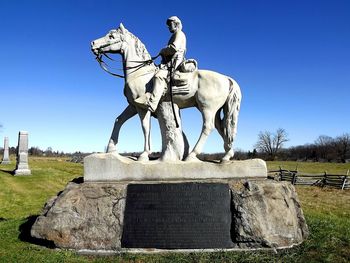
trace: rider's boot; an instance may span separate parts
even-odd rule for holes
[[[146,109],[150,108],[149,107],[149,101],[151,94],[149,93],[144,93],[146,94],[142,94],[141,96],[134,100],[135,104],[139,107]]]

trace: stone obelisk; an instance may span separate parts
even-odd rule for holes
[[[28,160],[28,132],[24,131],[20,131],[19,134],[18,141],[17,156],[17,160],[16,169],[14,172],[15,175],[29,175],[31,174],[31,170],[29,169]]]
[[[9,141],[8,137],[5,137],[4,140],[4,151],[3,158],[1,164],[10,164],[11,162],[9,156]]]

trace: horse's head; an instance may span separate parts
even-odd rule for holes
[[[151,59],[151,57],[144,45],[138,38],[131,33],[121,24],[120,24],[119,28],[109,31],[105,36],[95,40],[91,42],[91,48],[93,53],[98,57],[106,53],[116,53],[123,54],[128,53],[129,58],[132,60],[147,60]]]
[[[104,53],[123,53],[123,42],[124,44],[126,30],[122,24],[120,24],[119,28],[114,30],[109,31],[105,36],[97,39],[91,42],[91,49],[93,53],[97,56]]]

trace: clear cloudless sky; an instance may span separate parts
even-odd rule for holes
[[[0,125],[0,145],[6,135],[10,138],[10,146],[16,146],[19,130],[29,131],[29,146],[37,146],[44,150],[49,146],[55,150],[68,152],[81,151],[85,152],[104,151],[115,119],[127,105],[123,92],[123,80],[111,76],[100,69],[90,49],[90,42],[119,26],[120,22],[144,43],[151,55],[155,55],[167,44],[170,34],[164,22],[169,16],[176,15],[183,21],[183,29],[187,36],[187,58],[196,58],[200,68],[214,70],[234,78],[240,85],[243,96],[235,146],[244,150],[252,150],[260,131],[273,131],[283,127],[288,133],[290,140],[286,146],[300,145],[313,142],[319,135],[338,136],[350,131],[350,0],[266,0],[168,1],[66,0],[0,0]],[[144,145],[139,119],[136,115],[122,127],[118,151],[141,151]],[[202,123],[200,113],[195,108],[182,110],[183,127],[193,147],[199,135]],[[223,152],[220,136],[214,131],[203,150],[207,152]],[[158,121],[152,119],[152,149],[157,152],[161,149]],[[113,63],[113,68],[121,68],[119,60]]]

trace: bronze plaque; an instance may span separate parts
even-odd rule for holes
[[[232,247],[232,243],[230,235],[231,226],[230,195],[229,187],[227,184],[213,183],[181,183],[169,184],[128,184],[122,240],[122,247],[129,248],[193,249],[210,248],[227,248]]]

